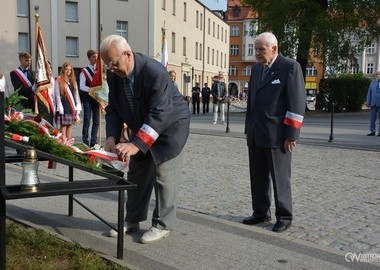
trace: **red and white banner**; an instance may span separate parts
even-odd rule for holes
[[[46,51],[44,41],[42,29],[37,19],[36,22],[36,84],[37,88],[36,90],[36,94],[41,102],[42,102],[49,112],[52,110],[53,112],[55,111],[54,107],[53,102],[49,93],[48,88],[52,87],[51,80],[51,75],[48,71],[49,65],[46,55]]]
[[[102,110],[106,109],[105,108],[108,104],[108,98],[109,88],[107,82],[107,77],[105,68],[102,61],[99,52],[98,54],[97,61],[95,65],[95,72],[93,78],[92,78],[90,87],[89,91],[89,95],[99,102],[100,105]]]

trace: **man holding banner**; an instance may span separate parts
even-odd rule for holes
[[[95,66],[97,59],[97,53],[91,49],[87,51],[87,56],[89,61],[89,65],[87,67],[83,68],[80,74],[80,94],[81,100],[83,107],[84,113],[83,117],[82,140],[88,146],[92,147],[96,144],[98,140],[99,120],[100,117],[99,112],[99,103],[89,93],[90,88],[94,77],[95,70]],[[92,117],[92,127],[90,137],[89,134],[89,130],[91,119]]]

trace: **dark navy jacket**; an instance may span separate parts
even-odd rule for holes
[[[142,54],[134,53],[134,59],[135,63],[134,70],[134,82],[133,86],[134,100],[134,110],[135,120],[128,112],[128,107],[127,97],[123,88],[123,79],[110,72],[107,79],[109,87],[109,103],[106,109],[106,137],[113,136],[119,139],[124,122],[130,127],[135,135],[131,141],[144,153],[150,151],[153,157],[155,164],[160,164],[178,155],[182,150],[187,140],[189,132],[190,116],[188,106],[183,97],[171,80],[167,71],[163,65],[159,62]]]

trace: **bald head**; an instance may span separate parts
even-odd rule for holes
[[[128,43],[125,39],[125,38],[119,35],[109,35],[103,39],[100,45],[100,53],[101,53],[107,50],[112,46],[115,46],[118,51],[120,52],[127,51],[131,51],[130,45]]]
[[[255,42],[255,56],[257,61],[265,65],[269,65],[272,61],[274,59],[275,59],[278,54],[278,43],[277,39],[274,34],[273,34],[269,32],[264,32],[262,33],[256,37]]]
[[[104,62],[108,67],[110,71],[121,77],[127,77],[133,69],[134,63],[134,56],[130,46],[126,40],[122,36],[116,35],[112,35],[105,37],[102,41],[100,45],[100,53],[101,57]]]

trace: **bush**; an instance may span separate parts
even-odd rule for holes
[[[317,97],[317,109],[327,110],[331,110],[331,106],[330,101],[333,101],[335,105],[335,112],[340,112],[343,110],[350,112],[359,112],[362,108],[362,106],[365,101],[370,81],[369,79],[365,77],[361,72],[357,74],[344,74],[337,78],[326,78],[321,80],[320,85],[320,89],[319,93]]]

